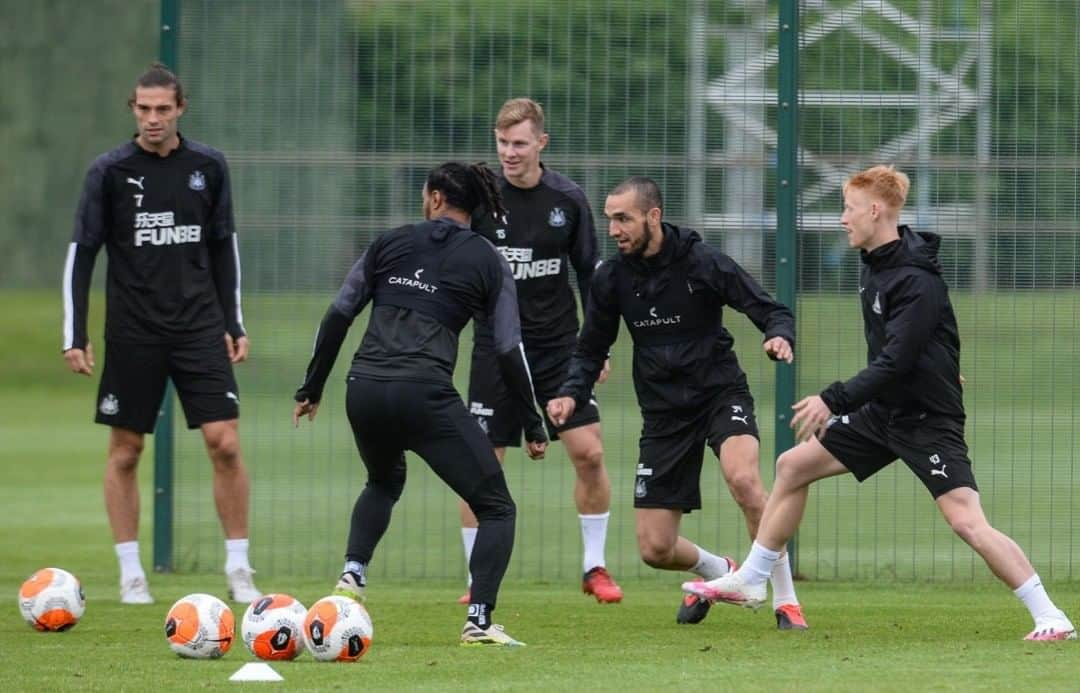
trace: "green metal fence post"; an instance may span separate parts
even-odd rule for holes
[[[172,571],[173,566],[173,492],[174,478],[173,473],[174,451],[174,396],[172,384],[168,382],[155,426],[154,449],[154,503],[153,560],[154,570],[158,572]],[[177,70],[177,56],[180,9],[180,0],[161,0],[160,42],[159,54],[161,62],[173,70]]]
[[[781,0],[779,13],[778,113],[777,174],[778,182],[777,205],[776,267],[777,299],[796,312],[797,267],[796,238],[798,190],[798,70],[799,0]],[[777,455],[794,446],[794,434],[790,426],[793,404],[795,400],[796,370],[794,365],[778,363],[776,369],[776,414],[775,451]],[[788,549],[793,573],[797,573],[796,537],[792,537]]]

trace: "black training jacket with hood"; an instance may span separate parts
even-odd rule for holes
[[[294,396],[296,401],[319,402],[327,379],[353,320],[371,302],[373,306],[364,336],[354,356],[348,375],[374,380],[428,382],[453,387],[452,376],[457,359],[459,334],[470,318],[480,315],[492,326],[496,360],[528,442],[547,441],[535,398],[521,338],[516,291],[509,265],[486,239],[449,218],[443,217],[383,232],[354,264],[321,322],[304,382]]]
[[[585,317],[567,379],[559,394],[573,397],[579,408],[588,401],[592,388],[618,332],[620,316],[633,338],[633,381],[642,413],[687,415],[707,404],[721,388],[746,387],[746,379],[733,350],[734,340],[723,324],[723,306],[729,306],[748,316],[766,338],[783,337],[794,347],[795,329],[792,311],[777,302],[732,258],[704,243],[695,231],[664,223],[661,250],[653,257],[615,255],[600,265],[593,277]]]
[[[846,382],[836,381],[820,394],[834,415],[848,413],[871,401],[884,406],[895,416],[932,414],[964,418],[959,369],[960,344],[957,323],[937,256],[941,239],[936,234],[915,232],[906,226],[899,226],[899,239],[868,252],[862,251],[862,268],[859,288],[868,354],[868,366]]]

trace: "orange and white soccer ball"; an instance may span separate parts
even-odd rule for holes
[[[242,640],[249,650],[257,657],[264,660],[291,660],[300,655],[305,649],[303,630],[307,609],[298,600],[287,594],[268,594],[252,602],[248,607],[242,620],[241,629]]]
[[[304,636],[307,647],[315,659],[322,661],[341,661],[350,662],[358,660],[366,654],[370,648],[373,636],[373,626],[369,615],[364,606],[355,600],[344,596],[332,595],[318,600],[308,611],[304,623]]]
[[[23,583],[19,592],[19,605],[21,614],[28,624],[40,631],[65,631],[77,624],[85,610],[85,598],[81,584],[74,575],[62,569],[50,567],[38,570]]]
[[[230,608],[221,600],[209,594],[195,593],[181,598],[170,608],[165,621],[165,635],[171,649],[181,657],[203,659],[219,658],[229,651],[234,638],[234,616]]]

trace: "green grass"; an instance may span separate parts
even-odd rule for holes
[[[628,583],[625,603],[603,607],[585,599],[572,585],[507,582],[498,614],[509,632],[529,643],[523,650],[479,651],[456,646],[462,608],[452,603],[459,586],[442,582],[376,584],[369,589],[369,605],[376,631],[372,651],[357,664],[323,664],[305,655],[294,662],[274,664],[289,690],[583,690],[889,690],[1004,690],[1016,684],[1027,690],[1074,690],[1076,643],[1030,644],[1018,639],[1028,626],[1026,614],[1006,590],[995,587],[888,586],[836,583],[801,586],[813,629],[804,633],[775,631],[771,615],[718,606],[701,625],[689,627],[674,624],[675,589],[637,580]],[[82,623],[64,634],[38,634],[20,622],[12,607],[0,618],[5,690],[191,690],[235,687],[226,679],[252,657],[239,643],[220,661],[182,661],[169,651],[161,628],[170,601],[192,591],[219,591],[217,576],[155,576],[154,584],[159,603],[148,607],[120,607],[110,582],[87,582],[88,609]],[[325,581],[298,580],[285,585],[308,605],[322,594]],[[1059,586],[1055,594],[1076,603],[1080,588]]]
[[[509,479],[520,508],[518,540],[496,619],[530,646],[515,652],[464,651],[455,645],[463,614],[453,600],[460,592],[462,567],[452,498],[418,463],[377,560],[369,596],[376,632],[373,652],[358,665],[322,665],[308,658],[276,666],[290,689],[669,689],[673,686],[747,690],[1000,690],[1021,685],[1030,690],[1075,690],[1075,643],[1036,647],[1018,640],[1031,624],[1023,609],[946,530],[923,492],[902,468],[860,488],[849,479],[828,483],[813,495],[801,538],[802,572],[818,579],[797,585],[813,628],[807,633],[777,633],[769,614],[718,607],[701,627],[676,627],[673,617],[681,575],[643,568],[636,556],[629,500],[638,419],[625,383],[630,355],[624,343],[616,352],[616,380],[602,390],[608,463],[616,489],[608,557],[628,595],[623,605],[600,607],[578,592],[580,542],[570,498],[572,476],[557,445],[547,463],[510,459]],[[10,595],[9,608],[0,609],[0,675],[4,690],[132,690],[231,687],[226,678],[250,657],[241,645],[217,662],[180,661],[167,650],[161,627],[169,603],[190,591],[223,594],[220,532],[213,518],[198,437],[183,433],[180,440],[177,558],[184,573],[152,576],[156,606],[123,608],[117,603],[116,569],[99,486],[107,431],[90,423],[96,381],[65,374],[57,346],[59,315],[53,293],[0,293],[6,366],[0,374],[0,508],[0,592]],[[1072,519],[1080,508],[1072,495],[1074,408],[1076,369],[1066,362],[1076,340],[1041,340],[1052,319],[1065,320],[1076,300],[1063,294],[957,301],[962,320],[980,319],[964,346],[969,405],[976,408],[971,439],[991,518],[1028,548],[1058,604],[1080,616],[1080,583],[1074,580]],[[338,392],[315,425],[296,432],[288,427],[289,396],[301,373],[323,299],[287,298],[248,302],[256,356],[240,370],[244,395],[244,446],[255,480],[252,553],[262,589],[291,592],[308,604],[327,591],[343,547],[349,506],[363,482],[363,470],[351,446]],[[37,634],[20,621],[14,597],[21,580],[48,564],[79,574],[86,587],[89,608],[83,622],[66,634]],[[827,319],[845,309],[845,301],[819,299],[804,306],[800,357],[823,379],[858,359],[857,349],[839,350],[851,326],[829,333]],[[747,543],[740,519],[710,462],[705,473],[705,511],[686,518],[688,536],[741,558]],[[744,346],[764,428],[771,425],[772,394],[768,366]],[[151,481],[148,463],[142,475],[144,563],[149,561]],[[1017,371],[1037,378],[998,403],[983,394],[1020,381]],[[740,345],[757,344],[741,319],[732,320]]]

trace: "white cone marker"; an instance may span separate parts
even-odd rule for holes
[[[275,671],[271,666],[265,663],[246,663],[229,678],[230,681],[247,682],[275,682],[284,680],[282,676]]]

